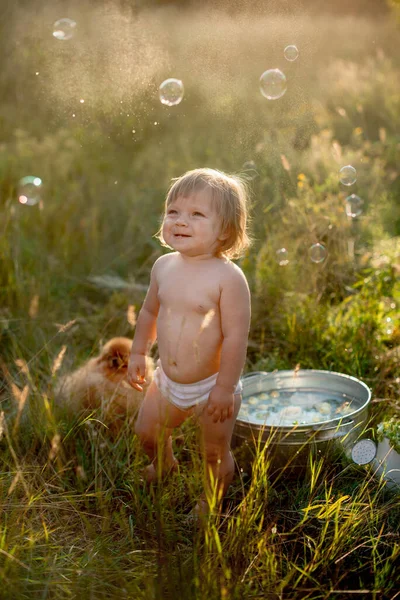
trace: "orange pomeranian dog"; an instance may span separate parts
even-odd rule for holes
[[[126,418],[134,418],[144,396],[144,392],[139,392],[130,386],[125,380],[132,343],[131,339],[124,337],[111,338],[104,346],[99,356],[89,359],[83,366],[62,378],[58,384],[55,392],[56,406],[74,414],[100,408],[102,417],[106,422],[121,423]],[[152,358],[147,358],[146,381],[145,388],[151,383],[154,367]]]

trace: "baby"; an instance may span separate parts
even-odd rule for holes
[[[216,485],[218,503],[222,500],[234,475],[234,463],[230,448],[232,433],[241,402],[241,373],[245,361],[250,321],[250,293],[244,274],[230,259],[238,257],[249,244],[246,228],[247,216],[247,197],[243,182],[237,176],[229,176],[217,170],[205,168],[187,172],[173,183],[166,198],[163,221],[157,236],[162,244],[176,251],[160,256],[153,265],[149,288],[138,318],[128,367],[127,380],[138,391],[146,381],[146,356],[157,337],[159,358],[155,372],[139,411],[135,429],[143,447],[152,462],[144,472],[148,482],[176,467],[177,462],[172,449],[172,430],[180,425],[190,416],[195,415],[200,426],[203,453],[206,464],[206,490],[196,508],[196,512],[205,513],[209,510],[207,500]]]

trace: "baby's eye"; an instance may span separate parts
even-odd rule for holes
[[[203,216],[205,215],[197,211],[196,210],[193,214],[193,215],[198,216]]]
[[[170,211],[169,209],[167,213],[168,215],[172,214],[176,214],[177,212],[176,210],[172,209],[170,209]]]

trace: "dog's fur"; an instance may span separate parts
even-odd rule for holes
[[[144,387],[144,392],[138,392],[125,381],[132,341],[125,337],[117,337],[109,340],[104,346],[98,356],[90,359],[82,366],[75,371],[62,377],[55,390],[55,398],[56,406],[76,415],[80,413],[88,412],[101,408],[100,415],[106,422],[120,422],[127,418],[135,418],[144,395],[145,389],[151,382],[154,369],[154,364],[151,358],[146,358],[146,383]]]

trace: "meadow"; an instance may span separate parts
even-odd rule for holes
[[[146,489],[139,473],[147,461],[128,426],[113,436],[95,415],[62,421],[54,410],[54,389],[59,377],[94,354],[112,336],[134,336],[133,312],[140,310],[153,261],[165,251],[155,238],[169,181],[191,168],[206,166],[244,175],[250,191],[252,247],[238,263],[246,274],[252,293],[252,320],[245,372],[301,368],[331,370],[359,377],[371,388],[373,397],[368,422],[360,437],[376,438],[376,426],[384,417],[400,415],[400,171],[400,56],[398,52],[399,16],[396,11],[378,17],[311,14],[232,14],[216,10],[146,9],[133,13],[110,4],[102,8],[84,2],[75,12],[77,35],[65,42],[52,37],[52,23],[60,17],[58,3],[9,11],[7,20],[1,19],[1,47],[7,57],[0,78],[2,92],[0,166],[0,599],[129,598],[291,599],[400,598],[400,496],[366,466],[357,466],[340,453],[311,458],[304,476],[272,478],[274,466],[266,446],[255,445],[249,467],[240,448],[234,448],[237,471],[222,511],[198,527],[187,518],[200,492],[203,476],[194,423],[188,421],[177,434],[176,449],[181,469],[162,485]],[[267,68],[282,68],[289,84],[284,97],[270,102],[259,93],[259,77]],[[183,80],[186,92],[180,105],[169,107],[159,103],[158,85],[169,76]],[[40,202],[32,206],[18,203],[18,181],[29,174],[41,178]],[[357,182],[349,188],[339,183],[338,170],[349,163],[357,169]],[[362,212],[354,219],[346,214],[346,196],[355,193],[363,200]],[[328,253],[320,264],[309,259],[310,246],[321,242]],[[300,50],[297,61],[285,61],[283,49],[294,42]],[[286,248],[284,262],[276,251]]]

